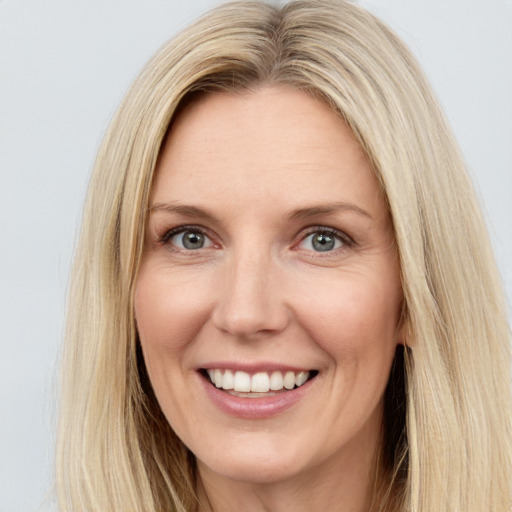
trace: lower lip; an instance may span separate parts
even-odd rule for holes
[[[217,388],[200,375],[207,394],[214,404],[225,413],[239,418],[250,419],[264,419],[273,417],[289,409],[303,398],[310,388],[312,383],[317,377],[307,382],[301,386],[292,390],[265,397],[253,398],[247,398],[234,396]]]

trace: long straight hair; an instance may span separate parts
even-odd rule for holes
[[[386,395],[385,417],[386,443],[374,505],[374,511],[417,512],[505,512],[512,504],[511,446],[510,339],[504,296],[482,216],[459,151],[428,84],[406,47],[383,23],[358,6],[343,0],[298,0],[278,8],[259,1],[232,2],[215,9],[165,45],[147,65],[126,96],[103,140],[91,180],[72,275],[63,368],[61,411],[57,460],[57,484],[61,510],[68,512],[102,512],[108,510],[147,512],[196,510],[194,458],[167,424],[151,389],[138,344],[133,308],[133,290],[142,253],[148,203],[155,166],[163,139],[178,108],[193,95],[213,91],[244,92],[268,83],[300,89],[327,103],[346,120],[368,156],[389,205],[400,262],[407,341],[403,357],[397,357]]]

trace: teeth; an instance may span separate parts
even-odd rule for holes
[[[267,393],[270,391],[292,390],[295,386],[300,387],[309,379],[309,371],[294,372],[292,371],[282,372],[278,371],[268,372],[259,372],[252,375],[242,371],[233,372],[232,370],[208,369],[207,373],[211,381],[216,387],[242,393]]]
[[[221,370],[217,369],[216,369],[214,373],[214,383],[216,387],[220,388],[222,387],[222,383],[223,377]]]
[[[278,371],[275,371],[271,374],[270,379],[270,389],[275,391],[277,390],[281,390],[283,387],[283,378],[282,373]]]
[[[251,392],[251,378],[249,374],[241,371],[237,371],[234,375],[234,390],[240,392]]]
[[[222,381],[222,388],[226,390],[229,390],[234,389],[234,376],[231,370],[226,370],[224,373]]]
[[[299,372],[295,377],[295,384],[298,388],[299,387],[304,384],[307,380],[309,375],[309,372],[302,371],[304,372]]]
[[[251,392],[269,392],[270,386],[269,377],[267,373],[257,373],[252,376],[251,383]]]
[[[284,387],[289,390],[293,389],[295,386],[295,376],[294,372],[290,371],[289,371],[285,374],[284,379]]]

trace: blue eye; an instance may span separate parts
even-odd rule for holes
[[[195,229],[185,229],[173,234],[171,233],[168,239],[169,243],[182,250],[196,250],[206,248],[211,246],[212,242],[202,231]]]
[[[328,252],[343,247],[344,245],[348,245],[348,241],[343,239],[342,235],[333,230],[318,230],[311,233],[302,240],[300,246],[302,249],[311,250],[317,252]]]

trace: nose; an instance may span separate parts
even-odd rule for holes
[[[247,339],[257,335],[274,334],[282,331],[288,324],[290,317],[290,311],[283,297],[283,284],[282,273],[269,254],[249,251],[249,254],[233,256],[233,260],[227,267],[218,291],[218,299],[212,313],[212,320],[215,326],[222,331],[240,339]]]

